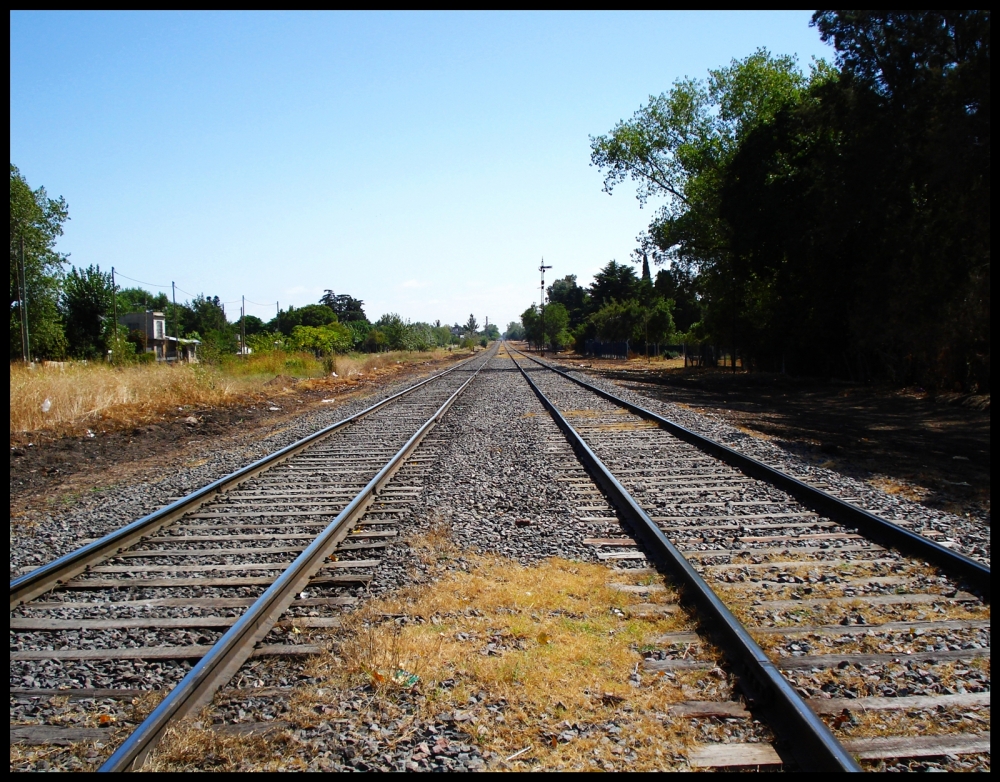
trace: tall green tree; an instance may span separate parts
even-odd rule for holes
[[[639,281],[632,267],[612,260],[596,274],[590,288],[590,297],[595,307],[601,307],[615,301],[623,301],[635,298],[639,291]]]
[[[571,274],[555,281],[547,289],[548,302],[559,303],[566,307],[570,320],[569,328],[573,329],[585,320],[589,313],[590,307],[590,297],[587,290],[577,283],[577,276]]]
[[[520,321],[512,321],[508,323],[503,335],[505,339],[516,340],[521,340],[525,339],[525,331],[524,327]]]
[[[141,288],[129,288],[119,286],[117,294],[119,313],[152,311],[169,312],[170,300],[165,293],[153,294]]]
[[[59,297],[66,255],[56,251],[55,244],[69,218],[67,204],[63,198],[50,199],[44,187],[32,190],[16,166],[10,164],[10,247],[9,262],[10,284],[10,322],[9,326],[10,356],[12,360],[20,358],[22,353],[19,269],[22,245],[24,252],[25,278],[23,282],[27,295],[27,322],[32,358],[59,358],[65,354],[67,346],[59,311]]]
[[[364,302],[345,294],[335,294],[333,290],[326,289],[319,303],[331,309],[337,316],[338,321],[342,323],[357,321],[368,321],[363,309]]]
[[[222,332],[228,335],[235,336],[235,327],[228,322],[219,296],[207,297],[203,294],[199,294],[191,302],[186,302],[181,317],[183,334],[197,333],[204,336],[211,332]]]
[[[546,344],[553,350],[562,350],[569,346],[572,341],[572,335],[569,330],[570,320],[567,308],[560,302],[547,303],[541,314],[542,325]]]
[[[773,56],[763,48],[742,60],[733,60],[728,67],[709,71],[707,80],[679,79],[669,92],[653,97],[630,120],[619,122],[609,134],[591,139],[592,163],[605,171],[605,191],[610,192],[628,177],[637,183],[637,195],[642,205],[654,197],[661,203],[640,246],[640,256],[648,261],[650,248],[655,262],[692,270],[698,276],[704,320],[717,340],[731,342],[740,330],[740,311],[745,305],[748,271],[733,247],[731,227],[721,213],[721,199],[729,165],[749,135],[798,102],[810,83],[791,56]]]
[[[114,301],[111,274],[100,270],[99,266],[92,265],[84,269],[73,268],[65,278],[61,302],[61,308],[70,355],[82,359],[93,359],[103,357],[114,329],[113,311]]]
[[[534,346],[539,347],[544,344],[544,336],[542,330],[539,309],[537,305],[532,305],[523,312],[521,316],[521,322],[524,332],[524,339]]]

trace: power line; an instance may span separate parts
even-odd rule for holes
[[[154,288],[165,290],[171,289],[171,285],[161,285],[141,280],[127,276],[116,270],[116,275],[124,279]],[[272,304],[264,304],[246,299],[246,303],[261,307],[270,308]],[[194,298],[197,296],[175,285],[174,288],[178,291]],[[220,302],[222,305],[240,303],[242,300],[234,300],[232,301]]]
[[[131,281],[157,288],[165,289],[169,289],[171,286],[163,285],[159,285],[135,279],[127,276],[119,272],[116,272],[117,276],[127,279]]]

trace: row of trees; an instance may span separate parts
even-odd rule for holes
[[[66,271],[67,258],[53,248],[69,215],[65,200],[49,198],[44,188],[32,190],[16,166],[10,166],[10,358],[21,358],[26,330],[32,357],[93,359],[110,355],[116,360],[127,361],[144,352],[145,336],[116,323],[115,315],[151,310],[165,312],[168,335],[201,340],[200,356],[208,361],[239,351],[242,337],[251,351],[260,352],[279,348],[327,354],[352,351],[423,350],[457,344],[469,346],[500,337],[492,323],[482,330],[473,314],[465,324],[413,323],[392,312],[371,323],[364,312],[364,301],[327,289],[317,304],[280,310],[268,323],[251,314],[231,323],[218,296],[198,295],[182,303],[175,303],[164,293],[153,294],[141,288],[115,287],[111,273],[96,266]],[[22,320],[21,301],[28,300],[27,318]]]
[[[648,349],[650,345],[668,343],[678,338],[678,331],[690,330],[698,307],[689,286],[678,280],[674,269],[661,269],[653,282],[648,262],[644,263],[641,278],[631,266],[611,261],[594,278],[593,282],[586,288],[578,284],[576,275],[568,275],[555,281],[547,290],[547,303],[543,310],[534,305],[523,312],[520,323],[508,324],[507,337],[513,339],[525,339],[537,346],[545,345],[554,350],[561,350],[574,345],[581,349],[587,340],[595,339],[612,342],[627,341],[637,349]]]
[[[660,204],[632,259],[668,266],[673,285],[690,289],[694,314],[681,315],[682,299],[673,291],[676,321],[694,319],[703,338],[738,348],[748,365],[797,372],[988,391],[990,343],[990,11],[819,11],[811,22],[837,52],[836,66],[814,61],[804,74],[794,58],[759,51],[699,79],[682,79],[605,134],[591,139],[591,162],[604,172],[607,193],[628,178],[636,182],[640,203],[655,198]]]
[[[328,289],[318,304],[280,311],[269,323],[256,322],[246,342],[254,350],[263,351],[279,347],[310,350],[324,354],[354,351],[379,352],[389,350],[411,350],[422,351],[453,345],[468,347],[500,337],[497,328],[491,325],[481,331],[475,317],[471,314],[466,324],[442,325],[440,319],[433,324],[405,320],[395,313],[387,313],[372,324],[363,312],[363,302],[346,295],[336,295]]]

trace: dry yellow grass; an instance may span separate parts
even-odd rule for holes
[[[104,420],[112,422],[123,419],[136,423],[144,423],[156,418],[169,409],[186,405],[218,407],[259,387],[260,383],[250,378],[227,377],[216,369],[197,365],[186,366],[148,365],[119,368],[98,364],[94,365],[69,365],[62,369],[45,368],[33,369],[12,365],[10,376],[10,434],[69,430]]]
[[[224,407],[242,402],[266,392],[269,397],[281,394],[282,390],[264,385],[279,375],[305,379],[314,384],[327,374],[324,363],[308,353],[275,352],[241,358],[233,357],[216,366],[201,364],[187,365],[152,364],[117,367],[102,363],[67,363],[54,366],[29,368],[19,363],[10,365],[10,434],[78,432],[97,423],[117,427],[147,423],[181,407]],[[391,367],[422,362],[442,357],[443,350],[430,353],[399,352],[364,356],[336,356],[332,362],[333,370],[343,379],[379,374]]]
[[[472,743],[491,754],[487,768],[519,770],[628,770],[683,769],[685,749],[705,738],[693,720],[668,716],[669,705],[680,701],[730,698],[730,679],[719,670],[679,672],[666,676],[641,671],[642,650],[663,633],[691,630],[684,613],[632,617],[628,608],[648,601],[671,602],[677,598],[671,591],[640,595],[615,590],[611,583],[648,583],[649,575],[613,572],[602,566],[556,559],[531,568],[500,558],[455,551],[440,532],[410,545],[436,572],[436,580],[369,603],[345,619],[344,627],[328,636],[316,630],[311,640],[327,644],[330,653],[312,659],[305,672],[314,682],[295,691],[286,718],[300,728],[316,727],[319,720],[351,720],[357,717],[341,710],[346,702],[362,699],[366,710],[395,726],[389,745],[405,741],[425,722],[444,712],[463,713],[458,725]],[[149,768],[172,771],[199,767],[190,746],[208,746],[214,758],[227,758],[218,770],[300,768],[302,760],[281,749],[288,735],[264,738],[241,755],[237,738],[201,737],[187,726],[167,737]],[[717,659],[717,650],[703,646],[689,657],[704,659],[711,670]],[[609,740],[601,726],[612,722],[621,728],[622,744]],[[500,720],[486,706],[504,702]],[[567,730],[578,731],[569,741],[562,736]],[[640,686],[629,679],[640,672]]]

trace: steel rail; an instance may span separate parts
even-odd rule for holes
[[[780,740],[787,739],[781,750],[788,751],[803,770],[858,772],[862,770],[853,757],[840,743],[822,720],[803,700],[714,591],[617,479],[549,399],[543,393],[520,364],[515,361],[523,376],[564,433],[581,460],[624,516],[629,519],[651,550],[662,558],[685,588],[682,599],[694,602],[712,621],[710,629],[724,640],[722,647],[738,676],[751,709],[765,711]]]
[[[760,461],[692,431],[662,416],[570,375],[556,367],[511,348],[523,356],[639,416],[655,422],[682,440],[742,471],[749,476],[765,481],[787,492],[805,505],[835,521],[862,532],[873,541],[929,561],[951,576],[964,580],[980,593],[986,602],[990,601],[991,587],[989,566],[926,538],[782,472]]]
[[[228,682],[250,656],[257,642],[265,637],[284,611],[322,566],[335,547],[349,532],[375,498],[377,494],[481,370],[484,362],[435,412],[317,537],[214,645],[211,649],[169,693],[160,704],[98,770],[102,772],[127,771],[140,765],[156,745],[171,722],[184,717],[209,702],[218,688]]]
[[[464,366],[477,357],[473,357],[390,396],[352,416],[330,425],[201,488],[105,536],[15,579],[10,582],[10,609],[59,586],[94,565],[130,547],[208,501],[250,479],[295,455],[307,447],[356,422],[405,395]]]

